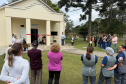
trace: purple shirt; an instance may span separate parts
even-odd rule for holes
[[[42,61],[41,56],[42,58],[41,50],[37,49],[32,49],[28,51],[28,55],[30,59],[30,66],[32,70],[38,70],[42,69]]]
[[[62,69],[61,61],[63,58],[63,56],[61,52],[53,52],[49,51],[47,56],[48,56],[49,61],[48,64],[48,70],[51,71],[61,71]]]

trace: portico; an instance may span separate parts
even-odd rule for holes
[[[0,8],[0,18],[3,18],[0,20],[4,22],[0,23],[0,29],[3,31],[0,31],[0,33],[4,33],[5,37],[2,37],[2,34],[0,36],[0,37],[4,40],[0,42],[0,46],[5,45],[13,44],[12,43],[12,34],[14,34],[14,32],[17,36],[17,38],[26,38],[27,43],[31,43],[32,38],[32,34],[31,30],[35,30],[34,29],[38,32],[35,34],[40,36],[35,40],[41,41],[43,35],[46,35],[46,45],[49,46],[55,39],[60,45],[61,43],[61,38],[60,36],[65,29],[64,26],[64,15],[60,13],[57,13],[42,1],[40,0],[19,0],[21,1],[17,1],[17,3],[11,4],[2,8]],[[57,32],[57,35],[56,35],[53,40],[53,35],[52,37],[51,32]],[[24,7],[23,8],[21,4],[23,4]]]

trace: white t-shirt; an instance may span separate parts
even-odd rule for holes
[[[16,38],[13,37],[12,40],[12,45],[16,42]]]

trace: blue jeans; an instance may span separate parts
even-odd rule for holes
[[[61,44],[64,45],[64,39],[61,39]]]
[[[113,44],[114,52],[116,52],[116,44]]]
[[[108,47],[108,43],[105,43],[105,46]]]
[[[83,77],[83,84],[88,84],[88,77],[90,77],[90,83],[91,84],[96,84],[96,76],[91,77],[92,76],[86,76],[82,75]]]
[[[111,47],[111,43],[108,43],[108,47]]]
[[[106,49],[106,46],[104,41],[103,44],[103,49]]]

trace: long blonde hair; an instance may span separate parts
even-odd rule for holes
[[[8,51],[9,56],[8,59],[8,65],[11,67],[13,67],[13,56],[16,55],[20,54],[20,50],[23,50],[23,48],[21,44],[17,43],[15,43]]]

